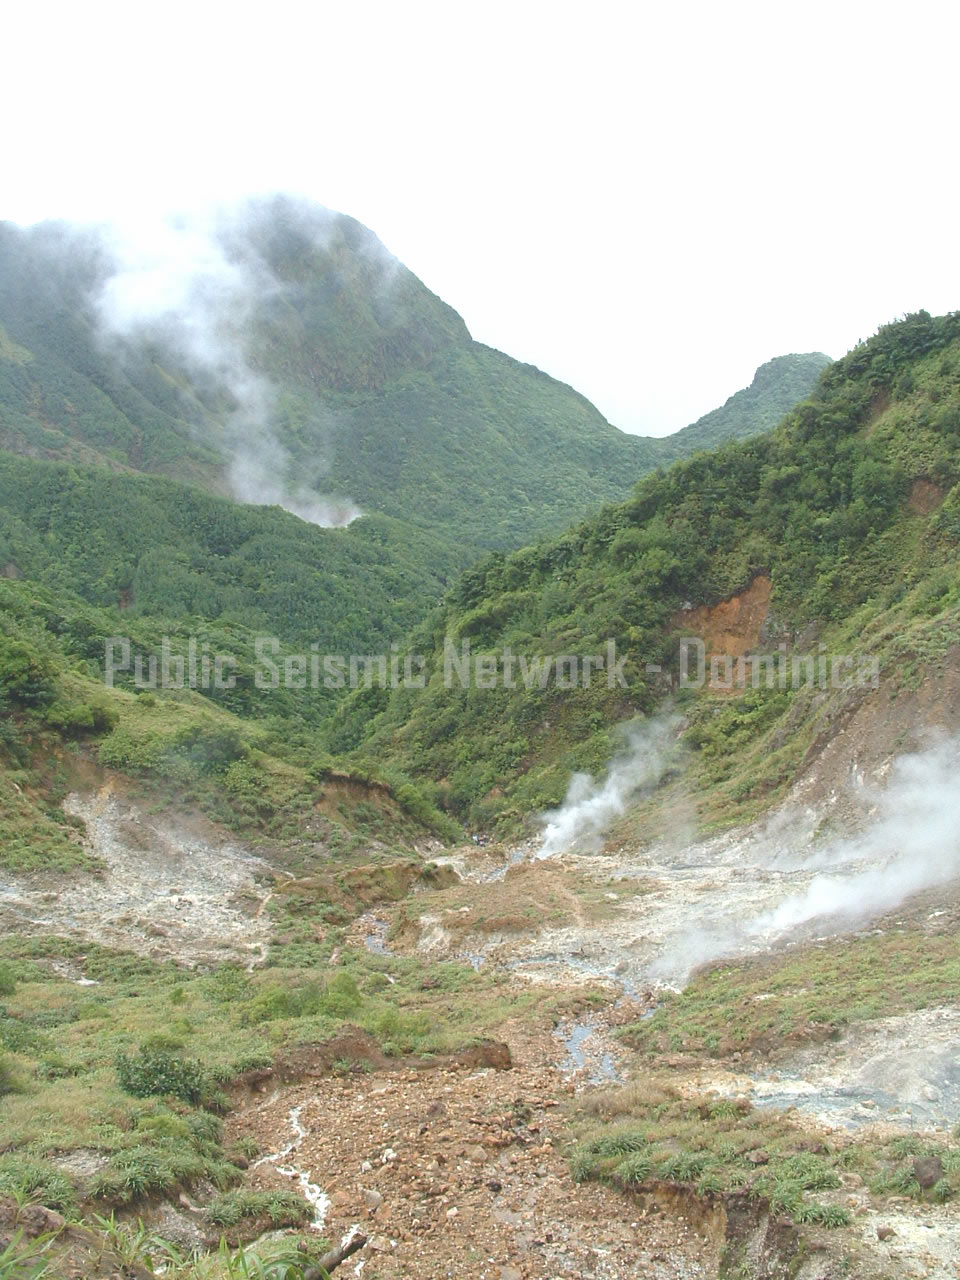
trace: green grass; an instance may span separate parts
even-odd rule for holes
[[[904,929],[797,947],[776,955],[713,968],[695,975],[681,993],[668,993],[654,1015],[626,1027],[620,1032],[629,1044],[651,1056],[667,1050],[721,1058],[737,1051],[770,1055],[803,1042],[833,1038],[847,1025],[957,1001],[960,991],[960,943],[953,934]]]
[[[504,1021],[544,1008],[538,993],[517,991],[505,977],[454,964],[432,966],[428,984],[418,958],[377,955],[344,947],[342,928],[332,928],[307,966],[277,965],[250,973],[230,964],[207,974],[85,943],[52,938],[8,936],[0,941],[0,959],[13,991],[5,997],[0,1032],[7,1044],[6,1061],[21,1088],[3,1098],[6,1155],[0,1158],[0,1191],[7,1184],[46,1202],[130,1206],[153,1195],[167,1195],[205,1180],[225,1190],[239,1182],[243,1174],[230,1157],[249,1160],[251,1146],[224,1149],[219,1118],[204,1108],[229,1106],[224,1091],[241,1072],[266,1066],[285,1054],[330,1040],[347,1024],[369,1034],[382,1054],[429,1056],[452,1052],[493,1034]],[[92,1176],[74,1179],[58,1170],[54,1161],[78,1149],[97,1154],[103,1166]],[[99,986],[81,989],[52,969],[79,956]],[[340,1055],[330,1070],[342,1072],[364,1066]],[[328,958],[339,949],[340,962],[331,970]]]
[[[630,1190],[661,1183],[684,1184],[702,1196],[738,1192],[762,1200],[797,1223],[834,1227],[846,1225],[851,1219],[842,1197],[846,1186],[866,1186],[876,1197],[909,1196],[920,1201],[946,1202],[960,1192],[960,1145],[920,1136],[889,1138],[840,1134],[810,1136],[777,1111],[754,1108],[745,1098],[722,1099],[714,1095],[683,1097],[666,1077],[654,1074],[635,1084],[598,1091],[575,1104],[570,1119],[576,1140],[569,1159],[574,1181],[599,1180]],[[913,1172],[913,1159],[918,1156],[938,1156],[944,1165],[944,1177],[928,1192],[922,1192]]]
[[[300,1226],[311,1220],[313,1215],[310,1207],[301,1197],[290,1191],[277,1190],[264,1192],[242,1190],[229,1193],[214,1200],[205,1211],[206,1221],[216,1229],[232,1228],[245,1223],[255,1224],[263,1220],[268,1221],[272,1229]]]
[[[604,509],[556,539],[484,561],[464,573],[441,607],[410,639],[411,650],[427,655],[425,690],[392,692],[388,698],[352,694],[335,710],[330,741],[334,749],[389,764],[422,782],[434,800],[473,825],[513,832],[530,813],[560,802],[572,769],[598,771],[615,751],[608,726],[660,708],[671,686],[652,671],[676,673],[687,605],[712,605],[742,591],[763,574],[772,581],[771,609],[759,652],[777,656],[779,639],[807,633],[800,655],[818,655],[821,641],[831,653],[876,656],[890,682],[908,680],[902,645],[913,643],[917,665],[948,652],[957,631],[956,549],[960,536],[960,317],[919,314],[887,327],[826,370],[814,394],[770,434],[690,459],[639,483],[630,501]],[[721,825],[753,816],[785,790],[810,744],[849,710],[850,694],[829,689],[806,692],[688,699],[692,764],[687,783],[712,794],[698,825]],[[597,654],[615,639],[629,688],[610,690],[602,680],[587,688],[463,688],[444,680],[444,644],[470,642],[474,654]]]

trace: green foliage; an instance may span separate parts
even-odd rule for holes
[[[348,218],[286,198],[248,204],[225,250],[232,261],[249,263],[251,279],[271,271],[279,285],[252,299],[236,337],[240,354],[275,389],[269,431],[289,457],[289,488],[347,495],[368,514],[348,530],[319,530],[279,511],[236,508],[187,485],[222,491],[226,440],[237,407],[233,396],[185,363],[176,342],[157,332],[125,340],[122,360],[105,348],[88,298],[104,285],[109,259],[94,235],[59,228],[0,228],[0,402],[5,446],[22,455],[70,462],[70,468],[23,463],[0,468],[0,557],[22,574],[136,617],[204,617],[309,642],[321,638],[329,653],[380,652],[422,618],[454,574],[484,550],[512,546],[555,533],[601,503],[625,497],[639,474],[704,444],[703,432],[667,442],[620,433],[579,394],[537,370],[471,340],[462,319],[386,253],[373,234]],[[756,383],[710,431],[712,437],[766,426],[811,387],[819,357],[786,357],[758,371]]]
[[[210,1082],[208,1073],[200,1061],[185,1059],[165,1051],[143,1047],[136,1055],[119,1054],[115,1063],[121,1088],[134,1097],[173,1096],[196,1106],[209,1096]]]
[[[0,1193],[22,1200],[31,1201],[62,1212],[69,1212],[75,1207],[76,1197],[74,1186],[68,1177],[45,1162],[17,1153],[0,1154]]]
[[[290,1191],[276,1190],[263,1192],[249,1191],[234,1191],[213,1201],[206,1210],[206,1220],[216,1228],[234,1227],[246,1220],[253,1222],[265,1218],[273,1229],[299,1226],[310,1220],[312,1213],[309,1205],[299,1196]]]
[[[272,1020],[310,1017],[322,1014],[339,1020],[353,1015],[361,1005],[361,997],[355,980],[349,973],[338,973],[327,984],[313,981],[294,986],[284,985],[270,985],[263,988],[242,1007],[242,1020],[247,1025],[255,1025]]]
[[[631,1044],[652,1056],[682,1042],[688,1051],[712,1056],[762,1049],[775,1042],[821,1039],[855,1022],[950,1003],[960,978],[960,961],[952,935],[909,930],[837,940],[828,947],[802,947],[768,958],[719,965],[695,974],[683,991],[669,994],[652,1016],[630,1025],[621,1032]]]
[[[832,1200],[813,1199],[809,1193],[838,1192],[843,1184],[840,1173],[854,1154],[872,1168],[889,1170],[893,1154],[889,1144],[834,1147],[823,1143],[815,1155],[787,1119],[775,1112],[753,1108],[746,1100],[723,1101],[709,1095],[698,1098],[683,1097],[664,1080],[649,1076],[633,1085],[602,1091],[579,1104],[584,1114],[577,1123],[581,1133],[571,1155],[571,1174],[578,1183],[592,1178],[630,1190],[661,1183],[693,1184],[701,1196],[744,1190],[797,1222],[839,1227],[850,1221],[846,1208]],[[620,1117],[618,1123],[595,1124],[614,1115]],[[762,1160],[752,1159],[763,1149]]]
[[[664,462],[672,461],[697,450],[707,450],[734,440],[742,440],[774,428],[793,407],[811,394],[821,373],[832,361],[823,353],[781,355],[759,367],[750,386],[730,397],[724,405],[708,413],[689,426],[663,440]]]
[[[21,1092],[23,1088],[23,1083],[8,1058],[4,1055],[0,1055],[0,1098],[10,1094]]]
[[[0,699],[27,707],[37,707],[51,700],[54,692],[52,664],[42,655],[38,654],[25,642],[13,639],[0,632]]]
[[[768,575],[772,582],[771,627],[757,649],[772,664],[779,639],[802,633],[808,625],[833,626],[844,651],[862,650],[864,620],[876,618],[898,590],[914,610],[937,618],[956,601],[952,497],[938,514],[938,499],[960,482],[960,312],[936,319],[922,313],[889,327],[824,372],[810,400],[798,405],[772,433],[696,456],[641,480],[629,501],[605,509],[564,535],[512,553],[494,555],[465,571],[441,607],[411,636],[408,647],[426,658],[424,691],[395,690],[384,700],[351,693],[331,720],[330,745],[422,783],[434,801],[470,824],[515,826],[518,816],[559,803],[572,770],[595,769],[615,752],[604,726],[659,707],[678,671],[679,642],[690,607],[717,604]],[[748,688],[726,708],[704,704],[690,734],[707,775],[712,757],[735,763],[734,746],[751,750],[794,712],[791,689]],[[610,688],[602,673],[588,687],[562,688],[551,660],[560,655],[602,655],[610,639],[624,658],[625,688]],[[466,644],[500,661],[495,689],[463,688],[457,675],[444,679],[445,645],[460,655]],[[779,787],[798,761],[774,747],[762,762],[759,795]],[[502,656],[507,651],[545,660],[546,680],[505,679]],[[909,396],[893,402],[889,391],[908,368],[914,381]],[[778,744],[798,741],[799,716],[813,714],[808,702]],[[917,510],[913,490],[933,493],[933,511]],[[862,610],[859,628],[848,624]]]
[[[27,1241],[21,1230],[17,1230],[0,1251],[0,1280],[40,1280],[45,1276],[51,1275],[51,1265],[46,1259],[51,1242],[51,1236],[44,1236]]]

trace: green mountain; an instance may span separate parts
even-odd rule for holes
[[[825,944],[712,970],[628,1030],[639,1087],[585,1091],[566,1108],[498,1073],[523,1026],[521,1084],[557,1078],[557,1029],[601,1020],[613,1002],[608,970],[590,969],[578,929],[624,933],[623,907],[652,891],[635,858],[645,835],[713,829],[764,811],[857,717],[865,685],[755,681],[786,656],[817,669],[838,654],[867,679],[876,668],[888,742],[907,733],[960,647],[960,314],[908,316],[831,366],[776,429],[638,476],[666,454],[615,432],[569,389],[470,342],[459,318],[398,267],[357,224],[279,204],[220,227],[209,278],[166,281],[181,318],[143,304],[141,271],[112,293],[113,252],[98,237],[0,228],[0,805],[0,1094],[6,1125],[0,1164],[0,1247],[15,1275],[151,1275],[157,1256],[181,1280],[280,1269],[297,1276],[326,1275],[316,1232],[276,1235],[312,1220],[298,1186],[328,1185],[327,1133],[389,1174],[394,1152],[370,1147],[370,1073],[389,1073],[390,1132],[405,1134],[430,1093],[428,1069],[443,1068],[451,1113],[415,1141],[526,1142],[555,1178],[591,1179],[589,1214],[614,1178],[609,1223],[622,1221],[624,1195],[653,1183],[734,1208],[742,1237],[716,1241],[719,1276],[769,1238],[770,1203],[779,1196],[783,1270],[810,1254],[793,1226],[844,1228],[847,1209],[808,1198],[860,1169],[873,1198],[894,1191],[905,1219],[913,1152],[944,1152],[937,1204],[956,1192],[955,1150],[901,1141],[833,1144],[746,1102],[702,1094],[704,1075],[781,1065],[745,1056],[763,1042],[811,1045],[871,1018],[940,1006],[955,998],[956,950],[950,913]],[[614,878],[538,861],[515,869],[501,848],[502,876],[466,881],[426,857],[471,825],[511,833],[566,793],[572,770],[604,771],[628,727],[669,707],[688,767],[621,820],[628,860]],[[258,635],[276,635],[292,653],[384,651],[402,631],[425,663],[424,688],[262,688],[249,655]],[[514,967],[510,939],[570,927],[568,981],[528,982]],[[682,679],[682,645],[751,663],[746,683]],[[193,686],[191,640],[205,657],[241,655],[226,684]],[[367,513],[344,528],[322,528],[281,508],[344,510],[349,499]],[[306,1165],[301,1139],[323,1157],[288,1183],[268,1182],[276,1151]],[[183,666],[179,685],[152,688],[150,660]],[[493,1101],[475,1134],[477,1066]],[[844,1271],[861,1234],[860,1220],[835,1248]],[[368,1211],[347,1198],[328,1234]],[[103,680],[110,637],[122,656],[112,684]],[[219,1115],[269,1089],[224,1128]]]
[[[721,406],[706,414],[695,422],[663,440],[664,460],[671,461],[699,450],[711,449],[729,441],[745,439],[776,427],[790,409],[809,395],[821,373],[831,362],[831,358],[821,352],[779,356],[766,362],[757,369],[750,386],[735,393]]]
[[[463,320],[386,251],[373,233],[348,217],[283,197],[249,203],[207,226],[185,225],[126,246],[110,232],[48,224],[26,229],[0,223],[0,446],[31,456],[160,474],[249,501],[275,503],[338,523],[356,505],[364,512],[390,516],[418,530],[434,530],[467,561],[486,549],[511,547],[561,529],[604,502],[626,496],[639,475],[705,441],[655,441],[619,432],[573,389],[471,339]],[[769,370],[763,400],[769,426],[773,403],[787,407],[809,390],[819,369],[798,356]],[[755,397],[717,431],[761,430]]]
[[[243,498],[300,507],[323,499],[404,520],[418,529],[442,530],[447,541],[470,550],[510,545],[563,527],[579,514],[625,491],[633,478],[657,463],[655,445],[615,430],[581,395],[536,370],[472,341],[461,318],[391,257],[371,232],[347,217],[282,199],[248,206],[210,231],[202,265],[160,262],[155,272],[140,261],[114,260],[106,236],[62,227],[0,228],[0,443],[20,453],[159,473]],[[169,313],[150,290],[173,294]]]
[[[606,508],[561,536],[510,554],[495,554],[469,570],[410,643],[426,659],[426,689],[367,690],[353,695],[338,711],[331,746],[389,763],[429,787],[435,800],[472,824],[513,823],[562,800],[572,770],[603,770],[615,749],[610,725],[656,710],[672,694],[682,701],[689,721],[686,738],[714,807],[703,820],[729,820],[787,787],[828,709],[851,694],[817,687],[734,687],[721,703],[711,688],[679,688],[681,637],[700,634],[718,652],[767,656],[833,654],[857,655],[894,670],[913,653],[932,661],[957,643],[960,594],[956,573],[960,518],[960,312],[936,319],[923,312],[886,327],[824,372],[814,393],[772,433],[692,458],[640,481],[631,500]],[[622,661],[622,682],[599,675],[568,690],[571,657],[606,656],[612,640]],[[479,678],[461,679],[444,650],[448,645],[462,665],[465,647],[488,658]],[[544,680],[528,666],[539,654],[549,659]],[[503,654],[514,654],[513,687],[507,687]],[[526,655],[529,679],[516,669],[516,655]]]

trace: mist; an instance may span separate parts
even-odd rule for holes
[[[778,944],[861,927],[898,908],[915,895],[958,880],[960,871],[960,739],[942,739],[920,751],[901,756],[891,763],[884,784],[873,787],[853,782],[868,812],[865,824],[858,833],[829,840],[816,839],[811,815],[782,810],[757,830],[734,838],[725,848],[722,863],[736,870],[716,898],[706,894],[688,905],[683,926],[668,930],[648,976],[673,984],[685,981],[694,969],[717,960],[755,953]],[[713,856],[710,842],[688,851],[693,862],[708,868]]]
[[[816,851],[810,861],[818,867],[836,868],[833,874],[821,870],[802,893],[787,897],[779,906],[750,922],[749,932],[764,936],[778,936],[808,922],[840,916],[862,920],[893,909],[917,892],[948,882],[960,875],[960,742],[953,740],[939,743],[924,752],[903,756],[893,762],[886,787],[876,794],[875,814],[865,832]]]
[[[668,714],[648,721],[629,733],[627,749],[612,760],[604,780],[598,781],[586,773],[576,772],[571,779],[563,805],[542,815],[544,826],[541,846],[536,857],[547,858],[565,852],[592,852],[602,846],[603,838],[613,821],[624,813],[628,804],[641,789],[655,786],[661,779],[676,739],[680,719]]]
[[[258,311],[291,287],[278,279],[254,245],[251,233],[279,207],[270,201],[182,214],[166,214],[104,229],[104,238],[111,268],[93,300],[103,342],[117,359],[145,343],[156,342],[171,352],[198,386],[228,395],[231,405],[220,446],[224,456],[224,481],[232,496],[240,502],[280,506],[308,522],[328,527],[347,525],[362,513],[349,498],[332,497],[295,478],[296,463],[278,437],[276,427],[281,409],[278,388],[251,362],[246,339]],[[304,209],[297,226],[307,226],[319,249],[336,217],[324,209]],[[315,426],[329,443],[333,435],[330,413],[318,400],[311,407]],[[322,476],[330,460],[310,458],[313,476]]]

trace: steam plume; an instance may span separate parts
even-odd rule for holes
[[[666,716],[647,722],[629,735],[627,751],[613,760],[603,781],[599,782],[587,773],[574,773],[562,807],[542,815],[545,825],[542,844],[537,856],[544,859],[569,850],[589,851],[600,847],[603,835],[614,820],[624,812],[628,802],[641,788],[655,785],[663,775],[666,761],[679,721],[676,717]]]
[[[361,513],[348,499],[329,498],[290,478],[295,464],[274,430],[279,396],[272,382],[251,366],[244,341],[258,306],[283,293],[286,286],[276,278],[246,233],[245,223],[264,211],[253,208],[147,219],[107,233],[113,269],[95,301],[103,332],[115,340],[156,340],[162,342],[195,378],[229,394],[235,406],[227,421],[225,477],[233,496],[242,502],[276,504],[310,522],[326,526],[347,524]],[[323,224],[315,218],[310,227],[321,248]],[[321,423],[328,411],[317,402],[312,410]]]
[[[888,785],[876,798],[876,816],[866,831],[854,838],[837,843],[815,857],[817,863],[835,867],[839,874],[818,873],[803,892],[788,897],[778,907],[757,917],[750,925],[751,934],[778,936],[809,921],[838,916],[864,919],[894,908],[914,893],[948,882],[960,875],[960,743],[949,740],[921,753],[899,757],[892,766]]]
[[[733,842],[718,859],[710,843],[688,851],[688,860],[711,871],[724,865],[735,869],[718,899],[706,893],[688,904],[684,926],[669,933],[647,976],[672,983],[685,980],[695,968],[718,959],[753,953],[774,944],[860,926],[900,906],[913,895],[960,879],[960,740],[941,740],[927,749],[898,758],[891,764],[885,787],[865,793],[872,810],[866,827],[856,835],[823,843],[814,842],[809,823],[784,811],[763,828]]]

